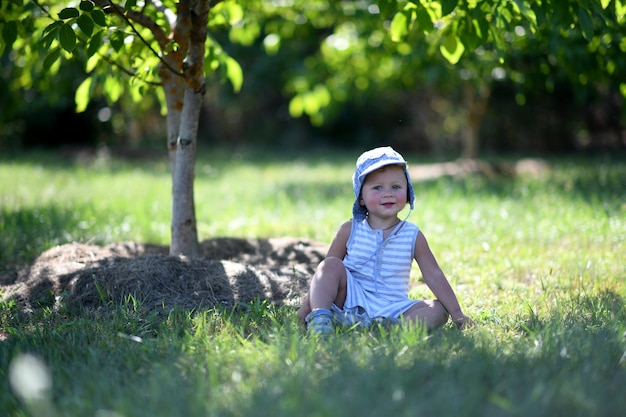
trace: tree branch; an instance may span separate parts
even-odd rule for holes
[[[124,9],[123,7],[113,3],[111,0],[94,0],[94,3],[100,7],[104,12],[120,16],[130,27],[135,34],[158,59],[163,65],[176,75],[180,76],[184,76],[183,72],[178,71],[167,62],[163,58],[139,32],[134,26],[133,21],[149,29],[154,36],[162,51],[165,51],[170,41],[166,34],[156,22],[142,13]],[[172,13],[166,15],[171,25]]]

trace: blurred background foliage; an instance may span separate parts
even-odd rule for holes
[[[245,16],[239,25],[209,34],[243,67],[244,84],[237,94],[218,71],[209,75],[198,136],[200,146],[268,146],[293,149],[320,146],[368,147],[386,143],[403,150],[445,156],[475,156],[482,153],[559,153],[583,150],[626,149],[626,107],[626,31],[621,1],[604,1],[617,20],[605,23],[599,14],[590,14],[590,27],[554,25],[561,20],[545,18],[532,29],[522,21],[502,36],[504,44],[475,42],[464,38],[465,51],[455,65],[432,51],[436,44],[428,41],[429,31],[414,29],[398,40],[389,33],[396,2],[384,1],[244,1]],[[13,50],[2,47],[0,61],[0,150],[21,150],[35,147],[104,146],[124,152],[142,152],[148,149],[161,149],[167,133],[157,97],[147,94],[139,104],[122,95],[115,104],[93,98],[85,112],[75,113],[74,93],[86,76],[85,63],[77,54],[57,71],[48,72],[22,63]],[[577,4],[561,2],[572,14]],[[553,14],[566,12],[557,8]]]

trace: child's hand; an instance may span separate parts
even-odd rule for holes
[[[474,326],[475,324],[473,320],[467,316],[463,315],[463,316],[453,320],[454,324],[461,330],[464,330]]]

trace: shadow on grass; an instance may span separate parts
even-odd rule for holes
[[[261,410],[274,416],[289,416],[314,409],[322,416],[332,410],[342,409],[342,414],[369,416],[391,415],[518,416],[522,415],[615,416],[626,404],[626,398],[621,393],[626,381],[626,367],[619,362],[624,350],[625,313],[622,296],[608,291],[566,300],[569,305],[567,311],[553,311],[546,317],[527,319],[531,322],[517,329],[512,338],[505,329],[482,329],[480,322],[476,329],[462,333],[446,328],[434,332],[427,338],[391,342],[384,337],[379,340],[366,339],[351,343],[348,337],[324,342],[310,353],[310,362],[316,364],[306,372],[297,372],[297,366],[276,366],[263,376],[264,383],[253,388],[248,401],[235,407],[237,415],[262,416]],[[233,412],[232,405],[217,410],[217,414]]]
[[[275,313],[258,308],[252,320],[265,323],[263,328],[248,327],[241,340],[226,344],[217,334],[221,330],[234,331],[231,325],[241,319],[219,310],[220,322],[211,314],[203,315],[201,324],[188,314],[173,313],[163,320],[118,311],[111,322],[77,318],[65,323],[56,317],[43,321],[4,343],[10,346],[28,347],[48,360],[58,380],[56,399],[68,407],[66,399],[86,396],[72,381],[78,380],[97,393],[96,406],[103,407],[108,403],[100,397],[122,398],[133,404],[148,395],[152,398],[137,415],[170,416],[173,409],[187,411],[189,415],[226,415],[290,417],[296,415],[328,415],[339,409],[342,415],[373,416],[397,415],[458,416],[617,416],[626,406],[623,388],[626,384],[626,368],[618,362],[623,351],[626,314],[622,296],[610,291],[602,291],[594,294],[562,296],[560,306],[545,317],[521,317],[525,325],[511,331],[494,324],[462,332],[447,326],[425,337],[423,332],[399,329],[390,333],[352,332],[321,340],[307,338],[303,333],[284,328],[288,323],[262,319]],[[0,403],[10,403],[10,410],[17,409],[6,380],[1,380]],[[0,370],[7,371],[9,360],[9,356],[0,358]],[[266,334],[275,334],[268,341],[258,342]],[[207,397],[206,392],[221,394]]]

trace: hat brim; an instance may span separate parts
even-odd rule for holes
[[[407,168],[407,162],[402,162],[386,160],[382,160],[373,164],[361,173],[358,178],[361,184],[363,179],[369,174],[383,167],[392,165],[396,165],[401,166]]]

